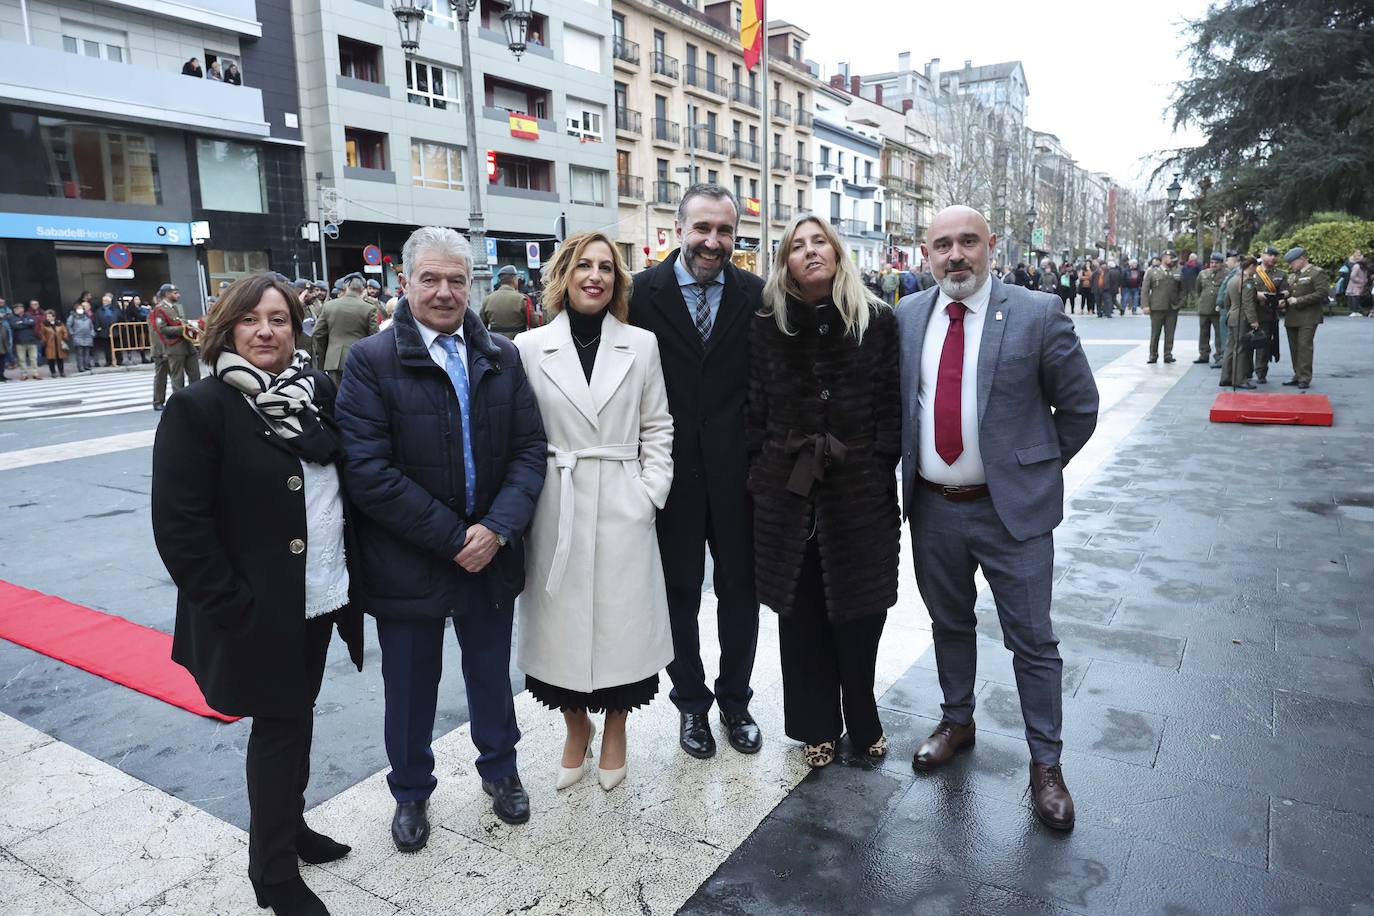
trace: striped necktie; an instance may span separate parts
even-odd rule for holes
[[[447,355],[445,370],[456,393],[460,405],[465,488],[465,502],[466,514],[470,517],[475,511],[475,496],[476,474],[475,462],[471,439],[469,382],[466,367],[457,347],[460,338],[456,335],[441,335],[437,339]]]
[[[695,325],[703,343],[707,341],[711,333],[713,324],[707,297],[708,284],[704,283],[695,284],[697,299],[695,310]]]

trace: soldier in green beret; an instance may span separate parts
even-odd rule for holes
[[[1312,376],[1315,330],[1324,321],[1324,311],[1329,299],[1329,285],[1327,273],[1321,268],[1311,263],[1304,248],[1295,246],[1284,255],[1292,271],[1288,279],[1288,296],[1283,302],[1284,318],[1294,375],[1284,385],[1294,385],[1303,390],[1309,388]]]

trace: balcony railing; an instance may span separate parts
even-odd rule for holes
[[[799,176],[811,177],[813,174],[813,164],[811,160],[798,158],[795,164],[795,173]]]
[[[920,193],[920,187],[916,182],[894,174],[888,173],[883,175],[882,182],[884,186],[891,190],[913,195]]]
[[[679,77],[679,63],[678,59],[659,51],[654,51],[652,58],[652,73],[676,81]]]
[[[677,144],[681,143],[680,123],[662,118],[654,118],[651,123],[653,140],[663,142]]]
[[[775,221],[786,222],[792,218],[792,207],[790,206],[777,203],[773,203],[771,209],[772,219]]]
[[[760,153],[759,144],[736,139],[732,141],[731,150],[731,158],[755,164],[759,163]]]
[[[677,205],[681,198],[681,185],[677,182],[665,180],[655,180],[653,190],[653,202],[658,204],[671,205]]]
[[[792,160],[789,155],[774,151],[771,156],[770,163],[771,169],[775,171],[790,172],[792,169]]]
[[[614,35],[612,43],[613,58],[617,61],[621,61],[636,66],[640,63],[640,47],[638,43],[627,39],[622,36]]]
[[[749,106],[756,109],[760,108],[759,92],[756,88],[733,81],[730,85],[730,98],[732,102]]]
[[[730,142],[727,136],[713,133],[705,128],[696,128],[692,132],[692,141],[696,151],[712,154],[724,157],[729,154]]]
[[[685,86],[700,88],[724,97],[728,95],[728,82],[723,78],[708,70],[694,66],[686,66],[685,71]]]
[[[854,219],[840,219],[831,221],[840,234],[852,237],[861,237],[866,229],[866,224],[860,220]]]
[[[799,128],[810,130],[814,128],[814,117],[812,113],[802,109],[798,109],[796,113],[796,123]]]
[[[788,103],[782,101],[778,99],[773,99],[770,104],[771,117],[785,121],[792,121],[792,106]]]
[[[618,107],[615,109],[616,125],[617,131],[621,131],[636,135],[642,134],[642,116],[640,112],[632,109]]]
[[[624,174],[618,174],[617,183],[618,196],[625,199],[644,200],[644,181],[642,177]]]

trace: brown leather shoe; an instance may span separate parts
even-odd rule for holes
[[[1067,831],[1073,829],[1075,818],[1073,800],[1064,782],[1061,765],[1052,766],[1030,763],[1030,783],[1035,816],[1045,825],[1053,829]]]
[[[960,750],[975,746],[975,726],[972,721],[966,726],[947,720],[942,720],[932,733],[918,748],[913,758],[912,764],[914,769],[923,772],[933,770],[946,763]]]

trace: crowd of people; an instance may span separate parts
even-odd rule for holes
[[[932,773],[975,744],[976,570],[985,572],[1013,658],[1028,744],[1031,809],[1046,827],[1071,830],[1076,816],[1062,768],[1062,665],[1050,617],[1054,527],[1062,520],[1063,468],[1094,432],[1098,392],[1071,320],[1056,301],[992,276],[993,235],[976,210],[952,206],[934,217],[924,251],[933,285],[893,306],[868,289],[827,220],[802,213],[784,231],[766,283],[732,263],[740,205],[725,187],[697,184],[684,192],[675,221],[679,248],[632,278],[611,238],[599,230],[569,236],[543,271],[543,321],[495,334],[468,303],[472,261],[466,241],[451,228],[421,227],[403,246],[399,299],[380,332],[360,275],[328,302],[269,273],[242,278],[224,290],[209,313],[200,344],[211,377],[171,397],[156,436],[151,506],[156,546],[178,589],[173,657],[192,672],[213,709],[253,718],[246,763],[250,816],[248,872],[260,905],[282,914],[327,914],[298,868],[347,856],[350,846],[311,830],[304,817],[313,713],[333,632],[363,667],[363,612],[377,619],[395,848],[418,853],[430,840],[428,803],[437,786],[432,743],[445,630],[451,625],[460,645],[477,774],[498,819],[520,825],[532,815],[515,754],[520,735],[508,676],[513,633],[528,693],[564,718],[562,759],[541,762],[549,782],[566,791],[591,772],[608,793],[628,778],[630,714],[652,702],[666,670],[682,753],[703,761],[717,754],[711,711],[735,752],[756,754],[765,738],[750,709],[761,603],[778,613],[784,730],[809,766],[826,767],[845,751],[872,762],[891,751],[874,694],[875,663],[888,611],[897,603],[901,510],[912,528],[917,586],[930,615],[943,696],[939,725],[910,751],[917,772]],[[708,683],[698,628],[707,550],[712,558],[720,674]],[[990,356],[978,344],[990,334],[1001,340],[991,395],[976,396]],[[515,318],[528,305],[508,295],[502,313]]]
[[[198,58],[192,57],[183,64],[182,74],[196,78],[201,78],[236,85],[242,85],[242,74],[235,62],[230,61],[223,67],[218,59],[210,61],[208,67],[203,68]]]
[[[92,304],[93,294],[84,291],[68,309],[44,308],[38,299],[10,305],[0,297],[0,381],[9,381],[6,370],[16,368],[18,380],[40,380],[40,367],[46,367],[49,378],[66,377],[69,359],[74,360],[73,371],[80,373],[101,367],[149,362],[152,358],[151,350],[129,346],[142,338],[131,335],[122,339],[116,325],[144,325],[153,310],[139,295],[130,291],[102,294],[99,306]]]

